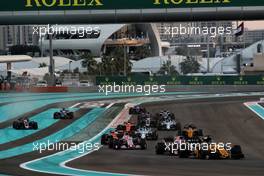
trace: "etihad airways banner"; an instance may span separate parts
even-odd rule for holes
[[[175,8],[210,7],[229,7],[252,6],[264,6],[264,0],[2,0],[1,2],[0,11],[23,11],[54,10],[96,10],[100,9],[104,10],[125,9],[140,9],[171,8]]]

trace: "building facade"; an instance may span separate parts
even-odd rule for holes
[[[9,25],[5,26],[0,26],[0,50],[7,51],[8,51],[8,48],[15,45],[37,45],[38,43],[38,35],[34,34],[34,31],[33,26],[29,25]]]

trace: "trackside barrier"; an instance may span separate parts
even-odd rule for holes
[[[12,88],[11,87],[10,83],[6,82],[4,83],[0,83],[0,90],[3,91],[8,91]]]
[[[137,75],[126,76],[104,76],[96,77],[96,84],[99,85],[114,85],[112,84],[121,85],[197,85],[213,85],[217,86],[224,85],[236,85],[234,86],[241,85],[264,85],[264,76],[209,76],[157,76]]]
[[[68,87],[59,87],[52,86],[48,87],[31,87],[29,90],[29,92],[34,93],[47,93],[62,92],[68,92]]]

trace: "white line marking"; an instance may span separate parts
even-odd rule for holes
[[[116,103],[112,103],[110,104],[105,108],[108,109],[114,105]]]
[[[74,105],[69,108],[74,108],[80,105],[82,103],[78,103]]]
[[[264,120],[264,117],[256,111],[251,107],[250,106],[250,105],[254,105],[258,106],[263,109],[263,107],[258,104],[260,102],[247,102],[243,104],[252,111],[262,119]]]

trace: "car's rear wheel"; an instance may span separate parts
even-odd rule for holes
[[[74,113],[73,112],[69,112],[68,115],[69,119],[73,119],[74,117]]]
[[[111,138],[109,141],[108,148],[111,149],[113,148],[113,140]]]
[[[61,117],[60,113],[56,112],[54,114],[54,119],[60,119]]]
[[[35,122],[32,123],[32,128],[35,130],[39,129],[38,128],[38,124]]]
[[[145,150],[147,148],[147,144],[145,140],[141,140],[140,145],[142,150]]]
[[[108,135],[107,134],[103,134],[101,138],[101,143],[102,145],[106,145],[107,144],[106,140],[107,142]]]
[[[176,130],[180,131],[181,129],[181,123],[179,121],[176,125]]]
[[[121,146],[120,147],[120,142],[116,140],[114,141],[113,142],[113,149],[118,150],[119,150]]]
[[[156,146],[156,154],[159,155],[163,155],[165,152],[165,144],[163,143],[158,143]]]
[[[200,129],[198,131],[198,136],[203,136],[203,131],[204,130]]]
[[[153,135],[153,140],[157,140],[158,138],[158,133],[155,131]]]
[[[231,152],[231,158],[234,159],[240,159],[244,158],[244,154],[243,153],[240,145],[236,145],[232,147]]]
[[[19,128],[18,124],[19,123],[15,121],[14,123],[13,121],[13,127],[14,129],[18,129]]]
[[[130,108],[129,111],[129,115],[133,114],[134,112],[133,113],[133,108]]]
[[[200,159],[206,159],[206,160],[210,159],[210,156],[208,151],[201,150],[200,153]]]

